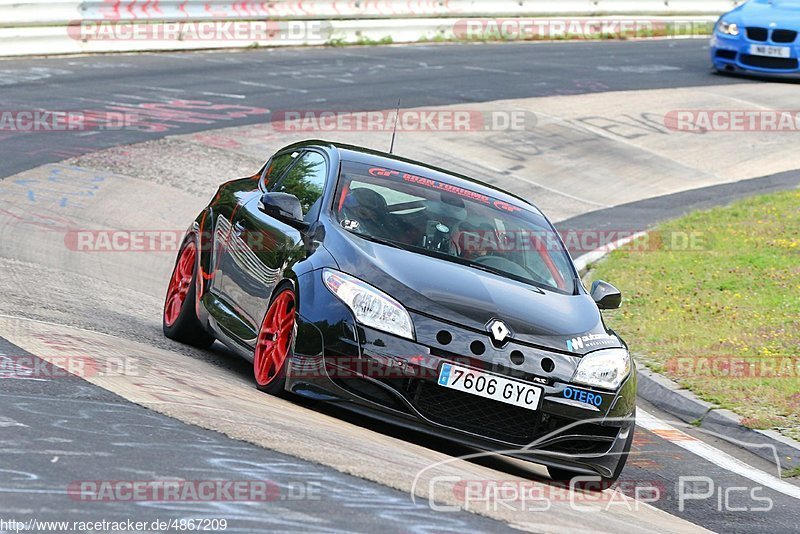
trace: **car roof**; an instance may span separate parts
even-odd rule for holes
[[[449,184],[476,192],[540,214],[542,213],[535,205],[523,198],[476,179],[431,165],[395,155],[358,146],[321,140],[309,140],[294,144],[287,148],[309,148],[313,147],[326,148],[338,151],[340,160],[379,166],[443,181]]]

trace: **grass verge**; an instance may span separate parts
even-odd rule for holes
[[[800,439],[800,192],[793,191],[748,199],[726,207],[695,213],[661,226],[647,237],[615,252],[595,267],[589,278],[606,280],[620,287],[626,299],[621,310],[607,315],[608,324],[626,338],[638,360],[695,392],[701,398],[742,415],[746,426],[758,429],[774,428],[793,438]]]
[[[800,466],[787,470],[785,470],[782,475],[783,475],[783,478],[791,478],[800,477]]]

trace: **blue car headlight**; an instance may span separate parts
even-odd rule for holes
[[[734,23],[730,23],[724,20],[720,20],[717,25],[717,30],[721,33],[725,35],[737,37],[740,33],[740,29],[738,24]]]

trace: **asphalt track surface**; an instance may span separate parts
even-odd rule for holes
[[[438,532],[505,531],[504,524],[472,514],[435,514],[424,501],[413,504],[407,495],[327,468],[231,439],[217,433],[186,424],[148,410],[74,376],[50,380],[22,379],[4,380],[1,396],[3,407],[1,421],[4,437],[0,451],[3,457],[0,482],[0,513],[4,519],[23,519],[23,511],[30,510],[39,521],[124,521],[133,518],[139,521],[169,520],[177,517],[227,519],[229,532],[299,531],[342,532],[404,532],[407,525],[423,525]],[[179,478],[190,480],[267,481],[267,502],[151,503],[132,512],[130,502],[82,502],[68,489],[74,480],[152,480],[158,478]],[[22,356],[26,352],[0,339],[0,355]]]
[[[184,54],[152,54],[40,59],[19,59],[0,61],[0,92],[3,109],[105,110],[110,111],[180,99],[272,110],[316,109],[335,110],[393,109],[400,97],[405,108],[557,95],[576,95],[585,93],[757,82],[710,76],[704,43],[696,41],[635,43],[589,43],[411,46],[405,47],[300,49]],[[177,134],[235,125],[264,123],[263,113],[239,118],[197,119],[195,123],[165,117],[157,122],[163,129],[157,132],[116,131],[75,133],[41,132],[25,135],[2,135],[3,161],[0,176],[7,176],[43,163],[54,162],[89,151]]]
[[[402,96],[404,107],[443,105],[528,97],[727,84],[750,84],[755,91],[759,82],[709,75],[704,41],[672,41],[631,43],[583,43],[427,46],[132,55],[47,59],[25,59],[0,62],[0,106],[4,109],[112,110],[179,99],[205,102],[204,106],[237,106],[242,116],[185,119],[175,115],[158,118],[159,131],[126,130],[83,134],[43,132],[20,134],[0,133],[3,178],[33,167],[104,148],[222,127],[264,122],[264,114],[247,114],[243,109],[386,109]],[[274,481],[286,496],[297,482],[320,481],[323,498],[314,502],[284,498],[266,505],[236,504],[184,507],[137,507],[134,515],[149,519],[180,516],[228,517],[236,531],[313,529],[373,531],[378,527],[394,531],[502,530],[505,525],[471,514],[435,514],[425,505],[412,505],[407,495],[317,465],[253,446],[151,412],[77,378],[70,380],[5,380],[0,383],[3,408],[0,419],[3,460],[0,469],[0,514],[26,513],[61,519],[131,517],[131,508],[123,504],[76,504],[63,494],[69,481],[77,479],[119,480],[168,476],[192,478],[264,478]],[[775,504],[770,513],[747,511],[763,504],[748,493],[734,492],[730,504],[745,511],[720,511],[717,499],[692,502],[680,510],[676,495],[676,473],[709,475],[719,488],[752,488],[753,482],[703,459],[650,432],[640,428],[634,455],[622,479],[649,482],[664,488],[665,496],[653,505],[710,530],[730,532],[787,532],[796,529],[800,516],[796,499],[766,487],[759,491]],[[742,196],[798,186],[797,172],[709,188],[704,193],[652,199],[593,212],[561,223],[562,228],[599,228],[602,224],[651,223],[678,215],[689,209],[724,203]],[[331,411],[336,415],[377,432],[453,454],[465,453],[453,445]],[[249,376],[249,366],[213,353],[210,357],[240,376]],[[765,470],[771,468],[742,451],[712,440],[719,447]],[[0,346],[0,353],[18,355],[25,352],[6,343]],[[508,466],[492,466],[514,474]]]

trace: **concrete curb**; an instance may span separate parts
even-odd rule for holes
[[[743,448],[771,462],[779,461],[783,470],[800,466],[800,443],[774,431],[753,430],[742,425],[740,416],[729,410],[719,408],[698,398],[695,394],[668,378],[645,368],[640,367],[638,394],[653,405],[685,422]],[[764,447],[765,442],[769,443],[770,447]]]
[[[729,442],[745,449],[771,462],[779,462],[782,469],[790,469],[800,466],[800,443],[773,430],[753,430],[741,424],[742,417],[729,410],[720,408],[697,397],[694,393],[667,377],[640,365],[639,368],[638,395],[648,402],[688,424],[695,426]],[[638,234],[583,255],[576,259],[575,263],[582,278],[590,272],[590,267],[613,251],[636,238]],[[766,441],[770,446],[764,447]]]

